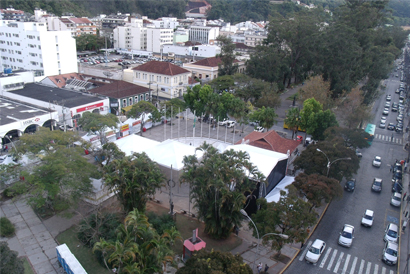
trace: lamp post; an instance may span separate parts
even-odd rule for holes
[[[288,239],[289,237],[288,235],[275,233],[268,233],[264,235],[261,237],[259,237],[259,232],[257,228],[257,227],[253,221],[244,209],[241,209],[240,212],[243,216],[247,217],[252,223],[254,226],[256,230],[258,239],[257,246],[257,253],[259,256],[259,248],[260,240],[264,237],[269,235],[273,235],[278,236],[284,239]],[[255,265],[256,256],[253,263],[253,267],[254,269]]]
[[[351,158],[350,157],[344,158],[339,158],[331,162],[328,157],[323,151],[318,148],[316,148],[317,151],[323,153],[321,154],[325,155],[326,159],[328,160],[327,167],[327,177],[329,177],[329,173],[331,165],[337,161],[344,160],[351,160]]]

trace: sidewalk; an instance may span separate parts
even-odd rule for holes
[[[11,200],[3,202],[0,208],[0,217],[6,217],[14,224],[16,231],[16,235],[11,238],[0,238],[1,241],[7,241],[10,249],[18,252],[18,256],[26,256],[36,273],[41,274],[59,274],[61,269],[58,264],[56,250],[57,243],[56,242],[45,226],[30,207],[22,200],[14,202]]]

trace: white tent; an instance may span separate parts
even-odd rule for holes
[[[232,149],[236,151],[240,151],[247,152],[250,158],[250,162],[257,167],[260,172],[267,178],[270,174],[272,170],[276,165],[280,161],[287,159],[288,157],[286,154],[264,149],[249,145],[245,144],[241,144],[239,145],[232,145],[227,147],[226,150]]]
[[[268,203],[274,202],[278,202],[280,199],[280,191],[283,190],[287,193],[288,192],[286,188],[285,190],[286,187],[294,182],[295,177],[291,176],[285,176],[274,189],[272,189],[265,198],[266,199]]]
[[[133,134],[120,139],[114,141],[114,142],[119,148],[122,151],[128,156],[132,154],[133,153],[139,153],[151,148],[152,148],[160,144],[160,142],[159,142]]]
[[[187,145],[171,139],[168,139],[156,146],[144,150],[150,158],[152,160],[156,162],[160,165],[169,168],[172,166],[173,170],[182,170],[184,166],[183,161],[184,156],[194,155],[195,151],[198,159],[202,158],[203,152],[200,150],[196,150],[194,146]]]

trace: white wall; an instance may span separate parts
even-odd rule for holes
[[[182,56],[186,55],[202,57],[215,57],[216,55],[221,53],[221,50],[219,46],[213,45],[208,45],[188,46],[166,45],[164,45],[163,52],[164,54],[173,53],[177,55],[182,55]],[[193,50],[193,48],[198,48],[198,50]]]
[[[47,31],[46,23],[20,22],[2,22],[0,25],[0,55],[2,59],[2,70],[6,67],[10,67],[15,70],[18,69],[41,71],[47,76],[68,73],[77,72],[77,63],[75,39],[71,37],[71,31]]]
[[[158,53],[161,52],[161,47],[163,47],[163,45],[169,44],[173,45],[173,29],[167,29],[147,28],[147,46],[146,50]]]

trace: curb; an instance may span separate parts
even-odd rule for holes
[[[317,222],[311,231],[307,239],[309,239],[315,230],[318,224],[319,224],[327,210],[329,205],[330,205],[330,202],[329,202],[324,209]],[[280,274],[281,274],[286,271],[288,267],[292,264],[294,260],[299,254],[301,250],[302,249],[297,249],[297,251],[295,255],[293,257],[279,273]]]

